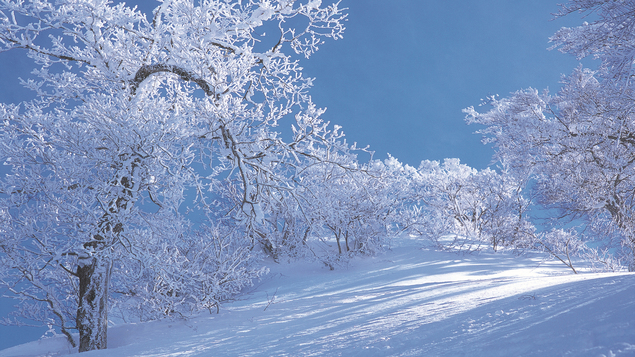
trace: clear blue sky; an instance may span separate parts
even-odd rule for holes
[[[342,125],[349,141],[370,146],[376,153],[375,157],[383,159],[389,153],[406,163],[416,166],[423,159],[439,160],[456,156],[470,166],[481,169],[489,164],[493,151],[481,144],[479,135],[471,134],[479,128],[464,125],[462,108],[478,105],[489,93],[504,96],[513,91],[529,87],[557,90],[560,74],[569,74],[579,61],[556,51],[548,51],[548,37],[561,27],[579,25],[582,21],[578,15],[550,22],[560,0],[342,0],[340,6],[350,8],[347,29],[343,40],[329,41],[309,60],[303,62],[305,74],[316,79],[312,93],[314,102],[319,106],[328,108],[325,118],[333,123]],[[25,77],[31,68],[19,52],[0,54],[0,102],[18,102],[28,93],[18,87],[17,76]],[[0,349],[36,339],[43,331],[0,327]],[[4,316],[11,301],[0,299],[0,317]]]
[[[481,144],[479,136],[472,133],[479,128],[464,124],[463,108],[479,105],[488,94],[505,95],[526,87],[558,89],[560,74],[568,74],[580,63],[574,58],[556,50],[548,51],[548,38],[560,27],[578,25],[582,22],[578,14],[550,22],[561,1],[547,0],[390,0],[343,0],[341,5],[349,8],[349,19],[344,39],[326,43],[320,52],[304,65],[306,74],[316,78],[312,97],[317,104],[328,108],[326,118],[341,125],[349,140],[370,145],[378,158],[385,158],[388,153],[415,167],[423,159],[440,160],[455,156],[470,166],[481,169],[489,164],[493,151]]]

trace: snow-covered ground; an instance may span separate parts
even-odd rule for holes
[[[557,262],[498,253],[484,253],[463,255],[420,248],[422,243],[406,239],[397,247],[380,256],[355,260],[348,265],[332,271],[318,265],[305,263],[271,264],[271,273],[240,299],[224,305],[220,314],[202,314],[194,319],[111,326],[109,330],[109,349],[81,354],[85,356],[421,356],[635,356],[635,275],[627,273],[596,274],[586,273],[575,275],[563,265]],[[75,353],[61,337],[51,337],[0,351],[0,356],[54,356]]]

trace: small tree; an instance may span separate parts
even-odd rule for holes
[[[38,80],[25,82],[39,97],[20,105],[1,105],[0,154],[12,171],[0,181],[2,222],[0,248],[0,278],[20,300],[34,302],[36,313],[25,316],[47,321],[53,318],[73,345],[69,329],[80,330],[79,351],[106,348],[107,315],[114,282],[117,296],[146,304],[161,301],[159,310],[169,315],[186,305],[194,309],[218,307],[218,302],[263,271],[249,266],[254,248],[267,238],[261,226],[266,213],[263,203],[278,194],[298,198],[303,194],[295,178],[307,166],[330,160],[321,148],[337,140],[329,131],[306,93],[312,81],[303,77],[297,61],[284,52],[288,46],[296,53],[309,57],[325,37],[340,38],[344,17],[336,5],[320,8],[320,2],[264,1],[177,0],[161,3],[149,21],[142,12],[100,0],[23,2],[8,0],[0,2],[0,44],[5,51],[21,47],[35,61]],[[299,132],[287,143],[272,128],[294,112]],[[214,221],[209,228],[192,227],[183,216],[195,210]],[[255,35],[266,20],[276,24],[273,37]],[[192,288],[201,281],[214,285],[203,291]],[[138,271],[135,283],[127,281],[126,273]],[[165,259],[160,270],[155,257]],[[288,24],[302,25],[300,31]]]
[[[327,169],[318,169],[311,175],[312,181],[309,187],[316,197],[314,201],[314,209],[318,216],[316,220],[315,230],[317,234],[335,239],[338,259],[359,254],[371,254],[381,250],[385,240],[390,234],[388,229],[390,213],[397,205],[396,195],[391,197],[389,193],[399,189],[390,178],[383,163],[371,161],[362,171],[352,172],[341,167],[331,167]]]

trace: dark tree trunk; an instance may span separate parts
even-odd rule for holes
[[[79,352],[102,349],[107,349],[108,299],[108,290],[112,266],[110,260],[97,256],[80,257],[77,272],[79,280],[79,299],[76,322],[80,337]],[[84,244],[84,248],[91,251],[104,252],[112,246],[113,239],[118,236],[124,229],[123,223],[117,221],[117,215],[134,204],[135,191],[131,190],[135,187],[132,178],[141,160],[136,154],[133,160],[129,160],[129,156],[121,154],[120,158],[122,162],[121,172],[126,173],[113,182],[113,186],[123,188],[117,198],[111,201],[107,211],[102,218],[99,224],[99,233],[93,236],[93,240]]]
[[[77,275],[79,278],[79,302],[76,321],[79,332],[79,352],[101,349],[107,349],[108,301],[108,291],[111,269],[110,263],[101,260],[94,257],[80,259],[80,264],[77,269]]]

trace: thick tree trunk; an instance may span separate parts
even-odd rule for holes
[[[94,257],[80,259],[80,264],[77,269],[77,275],[79,278],[79,304],[76,319],[77,327],[79,331],[79,352],[101,349],[107,348],[108,301],[108,291],[111,269],[110,263],[101,260]]]
[[[112,266],[110,261],[96,256],[86,256],[80,258],[77,270],[77,275],[79,279],[79,301],[76,319],[76,324],[80,334],[79,352],[102,349],[107,349],[108,299],[108,290]],[[104,251],[112,246],[113,237],[119,235],[124,229],[124,224],[117,221],[117,215],[121,212],[126,210],[134,204],[135,190],[135,183],[133,179],[136,170],[141,161],[139,155],[125,155],[120,155],[121,167],[118,176],[113,182],[113,186],[121,190],[116,198],[112,200],[106,212],[99,223],[99,233],[93,236],[93,241],[84,244],[85,249],[95,251]]]

